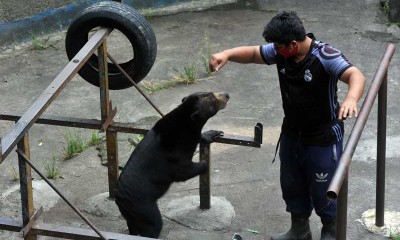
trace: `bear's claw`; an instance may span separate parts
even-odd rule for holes
[[[208,144],[214,142],[218,137],[222,137],[224,134],[224,132],[222,131],[211,130],[204,132],[201,136],[200,143],[206,143]]]

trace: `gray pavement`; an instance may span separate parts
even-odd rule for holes
[[[235,232],[239,233],[247,240],[269,239],[271,235],[285,230],[289,224],[289,216],[286,212],[279,185],[279,162],[271,163],[273,157],[282,119],[281,101],[275,66],[229,64],[216,74],[208,76],[203,65],[211,53],[241,45],[257,45],[265,43],[261,35],[265,23],[280,10],[294,10],[303,18],[306,29],[315,34],[317,38],[331,44],[344,52],[351,62],[363,71],[367,79],[367,92],[380,61],[389,42],[399,42],[398,27],[387,24],[378,0],[352,1],[322,1],[256,0],[220,5],[204,11],[186,11],[168,15],[150,17],[149,21],[157,37],[158,53],[154,67],[143,81],[152,84],[177,77],[176,69],[183,71],[184,66],[196,65],[198,80],[196,84],[182,85],[155,92],[149,96],[164,114],[177,106],[183,97],[195,91],[225,91],[230,93],[231,97],[228,107],[207,123],[206,129],[214,129],[241,136],[252,136],[255,123],[259,122],[264,125],[263,145],[260,149],[222,144],[212,144],[211,191],[213,197],[225,199],[233,206],[234,214],[231,223],[221,230],[204,230],[173,221],[166,214],[161,238],[170,240],[199,239],[215,240],[230,239]],[[65,143],[63,133],[72,129],[51,126],[35,125],[30,132],[31,157],[41,170],[55,158],[63,177],[54,182],[88,217],[100,230],[127,233],[126,225],[112,202],[105,199],[107,188],[107,170],[101,163],[97,149],[93,146],[69,161],[62,160]],[[48,47],[42,50],[35,49],[33,43],[15,46],[0,53],[0,111],[23,113],[35,100],[68,62],[65,52],[64,41],[65,31],[45,38]],[[375,207],[376,143],[376,107],[374,107],[361,138],[359,147],[355,152],[350,170],[349,187],[347,239],[385,239],[385,237],[368,232],[358,221],[364,212]],[[386,163],[386,183],[385,208],[394,211],[400,211],[398,174],[400,167],[398,147],[400,143],[399,102],[399,58],[397,53],[393,56],[388,75],[388,149]],[[45,113],[69,117],[100,118],[99,90],[76,76]],[[34,174],[35,206],[44,206],[45,212],[39,220],[48,223],[77,227],[86,227],[84,223]],[[14,181],[13,168],[18,167],[14,152],[0,165],[0,217],[20,218],[18,182]],[[134,122],[157,113],[133,87],[125,90],[111,91],[110,98],[119,111],[115,119],[119,122]],[[172,202],[198,194],[198,178],[175,184],[159,202],[162,211],[166,213]],[[108,42],[110,50],[115,58],[124,57],[128,47],[118,34],[114,33]],[[131,150],[127,139],[132,136],[119,134],[119,154],[121,161],[127,158]],[[314,213],[310,221],[314,238],[318,240],[321,224]],[[0,231],[0,239],[22,239],[19,233]],[[11,131],[12,123],[0,121],[0,137]],[[347,85],[339,84],[339,98],[343,99]],[[347,137],[355,120],[350,118],[346,123]],[[106,202],[99,203],[99,198]]]

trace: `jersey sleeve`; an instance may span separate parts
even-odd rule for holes
[[[275,58],[277,53],[276,52],[273,43],[268,43],[270,44],[261,45],[260,48],[260,54],[265,63],[269,65],[273,64],[277,63],[276,62]]]
[[[319,53],[320,59],[326,70],[330,75],[335,76],[339,79],[344,72],[349,68],[353,66],[345,56],[338,50],[329,45],[324,45],[319,49]]]

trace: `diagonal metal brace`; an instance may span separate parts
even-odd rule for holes
[[[107,129],[113,122],[113,120],[117,112],[117,108],[115,107],[112,111],[107,114],[107,117],[102,125],[102,126],[99,132],[103,132],[107,130]],[[112,104],[110,100],[109,104],[109,108],[107,109],[112,109]]]
[[[100,238],[104,240],[107,240],[99,230],[82,214],[68,199],[66,199],[64,195],[48,180],[46,176],[45,176],[36,168],[25,154],[25,153],[18,149],[16,151],[21,158],[41,177],[65,202],[66,203],[71,207],[73,211],[79,215],[93,231],[95,231]]]
[[[26,225],[21,231],[23,232],[23,237],[25,238],[35,223],[42,214],[43,212],[43,207],[40,207],[40,209],[34,213],[34,214]]]

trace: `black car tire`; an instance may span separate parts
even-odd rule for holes
[[[89,6],[81,11],[77,15],[72,21],[67,31],[65,43],[67,55],[69,60],[73,59],[74,57],[88,41],[90,31],[95,28],[100,27],[106,27],[118,29],[129,41],[133,50],[134,56],[131,60],[119,64],[128,74],[132,78],[135,83],[139,83],[148,73],[154,64],[157,52],[157,45],[155,35],[150,25],[144,17],[133,8],[128,5],[119,2],[109,1],[102,1]],[[109,89],[114,90],[124,89],[133,86],[133,83],[128,80],[118,69],[114,64],[109,62],[108,67]],[[93,54],[85,65],[78,72],[80,76],[88,82],[96,86],[99,86],[98,58],[96,54]]]

